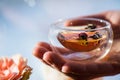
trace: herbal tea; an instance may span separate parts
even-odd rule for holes
[[[76,61],[87,60],[99,60],[105,57],[108,53],[111,47],[113,39],[113,32],[110,23],[106,21],[100,19],[92,18],[82,18],[78,20],[77,21],[77,22],[70,23],[70,25],[66,25],[66,22],[70,20],[62,20],[57,22],[50,28],[49,39],[51,43],[53,46],[53,48],[52,48],[55,52],[56,53],[62,56],[63,58]],[[63,49],[63,51],[62,52],[58,49]]]
[[[93,50],[99,47],[102,42],[104,39],[102,36],[103,35],[99,35],[101,34],[97,32],[83,32],[85,33],[81,32],[71,32],[67,31],[69,32],[60,32],[57,37],[57,38],[62,45],[67,48],[74,51],[80,52],[84,52]]]

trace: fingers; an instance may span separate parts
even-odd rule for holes
[[[62,58],[59,54],[49,50],[51,50],[51,49],[49,45],[49,44],[42,42],[41,44],[40,42],[34,50],[33,54],[38,58],[44,62],[46,64],[52,67],[57,69],[62,72],[69,75],[72,74],[77,76],[81,76],[85,77],[86,76],[92,79],[92,78],[104,76],[112,75],[120,73],[120,64],[118,63],[102,62],[95,62],[83,63],[73,62],[75,61],[64,60],[64,58]]]
[[[49,51],[50,50],[52,49],[48,46],[50,45],[44,42],[41,42],[37,44],[33,51],[33,55],[40,59],[42,59],[43,56],[45,52]]]
[[[56,53],[50,52],[46,52],[43,57],[43,60],[53,67],[54,68],[59,69],[57,70],[61,70],[62,66],[65,64],[65,60],[59,55]]]
[[[68,54],[73,52],[73,51],[66,48],[55,47],[60,54]]]
[[[47,65],[50,65],[46,63],[43,59],[43,55],[47,52],[51,50],[51,49],[48,43],[42,42],[41,42],[37,44],[33,51],[33,55],[39,59],[40,60]]]
[[[42,59],[44,54],[44,53],[48,51],[45,47],[39,46],[35,48],[33,52],[33,55],[40,59]]]
[[[114,70],[111,64],[106,62],[104,63],[105,62],[101,63],[96,63],[96,68],[97,66],[96,73],[94,73],[98,75],[96,76],[102,76],[111,75],[112,74]],[[89,66],[88,64],[87,66]]]
[[[111,63],[112,66],[114,70],[113,74],[117,74],[120,73],[120,63]]]
[[[60,55],[57,54],[59,53],[54,53],[54,50],[53,52],[49,44],[44,42],[41,42],[37,44],[33,52],[33,55],[37,57],[38,59],[43,60],[41,61],[48,65],[59,70],[61,70],[62,65],[66,62],[65,61]]]
[[[51,44],[49,44],[45,42],[41,42],[37,43],[37,46],[41,46],[44,47],[50,51],[52,51],[52,49],[50,45]]]
[[[86,73],[86,66],[83,64],[75,63],[69,62],[65,64],[64,64],[62,68],[62,72],[65,73],[69,73],[67,74],[71,73],[74,74],[78,74],[78,75]]]
[[[87,76],[92,78],[97,77],[106,76],[118,74],[120,71],[120,64],[112,63],[104,62],[98,63],[92,62],[94,63],[81,63],[69,62],[71,63],[66,63],[62,68],[62,72],[70,74],[68,73],[70,73],[82,76]]]
[[[95,77],[108,76],[114,75],[120,73],[120,64],[116,63],[104,62],[99,62],[101,63],[96,63],[96,67],[97,67],[95,74],[94,72]],[[88,67],[90,66],[88,65],[87,65]],[[90,70],[89,74],[91,72]],[[119,68],[118,69],[118,67],[119,67]],[[88,68],[87,69],[88,71]]]
[[[90,15],[85,16],[81,16],[77,18],[70,19],[67,21],[66,21],[64,25],[68,27],[71,26],[77,26],[86,24],[86,21],[80,19],[85,18],[97,18],[106,20],[106,16],[107,12],[102,12],[102,13]],[[89,21],[88,22],[89,24]]]
[[[109,12],[107,11],[105,12],[103,12],[95,14],[84,16],[81,18],[97,18],[102,19],[106,19],[106,14]]]
[[[53,47],[54,48],[55,48],[58,50],[56,51],[60,51],[58,52],[62,54],[66,53],[70,53],[71,51],[65,48],[56,47],[49,44],[45,42],[40,42],[36,45],[39,46],[41,46],[45,48],[50,51],[54,51]]]

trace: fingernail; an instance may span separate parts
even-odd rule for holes
[[[62,72],[67,73],[68,73],[68,66],[63,66],[61,70]]]

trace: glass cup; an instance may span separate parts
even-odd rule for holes
[[[99,60],[103,58],[109,53],[113,40],[113,32],[110,23],[104,20],[95,18],[83,18],[72,21],[72,19],[60,20],[54,23],[50,29],[49,35],[49,39],[52,46],[53,52],[54,50],[56,54],[58,54],[64,58],[67,59],[74,61],[78,61],[93,60]]]

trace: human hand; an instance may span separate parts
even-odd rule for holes
[[[58,70],[64,74],[70,77],[75,80],[88,80],[103,76],[113,75],[116,74],[120,73],[120,55],[118,56],[119,55],[115,56],[117,55],[113,56],[111,54],[111,56],[108,61],[92,62],[77,62],[66,60],[59,55],[55,53],[54,52],[48,43],[42,42],[41,42],[37,44],[37,46],[34,50],[33,54],[44,63],[47,65],[51,66],[53,68]],[[58,48],[61,53],[61,54],[65,52],[66,50],[64,49]]]
[[[66,22],[66,25],[69,26],[74,26],[79,25],[80,18],[85,18],[83,17],[92,18],[96,18],[106,20],[110,22],[113,29],[114,37],[114,39],[120,39],[120,10],[118,11],[110,10],[112,11],[107,11],[100,13],[86,16],[81,16],[70,20]]]
[[[116,41],[115,41],[110,53],[111,54],[107,56],[107,59],[97,62],[76,62],[67,60],[63,58],[59,55],[55,53],[54,52],[48,43],[42,42],[38,43],[36,48],[35,48],[33,53],[35,56],[46,64],[52,67],[53,68],[58,70],[68,76],[74,79],[75,80],[88,80],[103,76],[115,75],[116,74],[120,73],[120,50],[118,46],[118,44],[120,44],[119,40],[118,40]],[[114,40],[115,38],[115,40],[120,38],[120,27],[119,29],[120,25],[120,15],[119,17],[120,11],[108,11],[106,12],[105,12],[98,14],[87,16],[82,16],[85,17],[90,17],[104,19],[110,22],[112,26],[115,37]],[[80,17],[75,19],[74,19],[67,22],[66,24],[68,25],[72,25],[74,26],[78,24],[79,20],[79,18],[82,18]],[[61,53],[61,54],[65,52],[67,50],[59,48],[58,48]],[[70,24],[71,22],[75,24]]]

